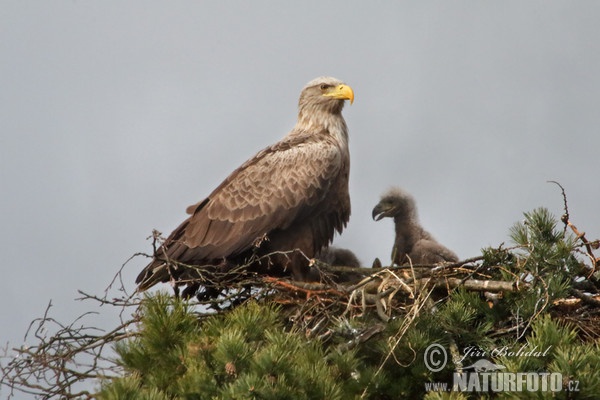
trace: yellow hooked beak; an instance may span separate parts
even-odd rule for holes
[[[341,84],[331,88],[325,93],[323,93],[323,96],[334,97],[332,98],[344,100],[349,100],[352,105],[354,97],[353,89],[349,86],[345,84]]]

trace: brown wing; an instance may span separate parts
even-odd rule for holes
[[[262,151],[235,171],[202,202],[187,209],[192,215],[173,234],[186,249],[179,249],[171,244],[169,252],[177,259],[176,253],[180,253],[185,258],[210,260],[237,254],[249,248],[259,239],[273,230],[286,228],[302,213],[318,204],[324,197],[328,190],[332,180],[342,169],[342,154],[336,145],[325,140],[318,139],[324,136],[306,133],[294,136]]]

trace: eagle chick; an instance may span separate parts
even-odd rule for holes
[[[394,218],[396,236],[392,256],[393,263],[400,265],[411,263],[417,265],[445,262],[458,262],[458,257],[455,253],[436,241],[419,223],[417,213],[415,201],[411,195],[398,188],[393,188],[381,196],[380,202],[372,209],[372,216],[374,220],[378,221],[385,217]]]

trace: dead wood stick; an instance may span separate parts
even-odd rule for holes
[[[479,291],[486,291],[495,292],[499,291],[504,292],[515,292],[520,290],[523,285],[518,282],[512,282],[492,280],[485,280],[469,279],[464,281],[458,278],[440,278],[432,280],[426,279],[421,279],[417,281],[420,285],[433,285],[438,288],[455,288],[460,286],[464,287],[468,290]]]

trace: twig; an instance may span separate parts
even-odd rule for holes
[[[561,193],[563,198],[564,208],[564,213],[560,220],[565,224],[564,232],[566,232],[567,227],[571,228],[577,239],[581,240],[585,247],[588,255],[592,263],[592,270],[588,277],[588,278],[592,276],[592,274],[600,268],[600,258],[595,257],[593,253],[593,248],[596,249],[598,248],[598,241],[590,242],[585,238],[585,232],[580,232],[574,224],[570,221],[570,217],[568,208],[567,199],[564,187],[558,182],[552,180],[548,183],[553,183],[557,185],[561,189]]]

